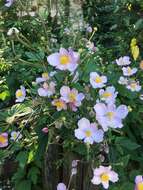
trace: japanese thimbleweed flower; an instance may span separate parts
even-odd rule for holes
[[[123,67],[122,69],[124,77],[125,76],[131,76],[135,74],[137,72],[137,68]]]
[[[103,141],[103,138],[104,134],[103,130],[97,128],[97,127],[96,123],[90,123],[90,121],[88,119],[84,118],[83,118],[79,120],[78,123],[78,129],[75,129],[75,137],[80,140],[82,140],[85,142],[83,143],[93,144],[94,142],[99,143]]]
[[[106,102],[107,103],[112,103],[113,104],[115,102],[118,92],[115,92],[115,88],[112,86],[110,86],[105,89],[107,90],[102,89],[99,91],[100,99]]]
[[[79,55],[76,51],[75,53],[72,49],[67,50],[63,48],[60,48],[60,49],[58,53],[54,53],[50,55],[47,58],[47,62],[48,60],[49,64],[55,67],[60,70],[67,70],[71,72],[75,71],[76,67],[77,69],[79,59]]]
[[[19,33],[19,30],[15,27],[13,27],[9,29],[7,33],[8,36],[11,36]]]
[[[128,113],[128,109],[126,105],[120,105],[120,106],[116,108],[115,104],[109,104],[107,105],[103,103],[97,103],[94,107],[94,109],[96,113],[96,118],[98,122],[102,127],[104,131],[107,131],[109,127],[114,128],[121,128],[123,127],[122,120],[126,117]]]
[[[135,189],[133,190],[143,190],[143,176],[139,175],[137,177],[136,175],[135,182]]]
[[[19,132],[13,131],[11,133],[11,138],[9,139],[16,141],[20,140],[22,138],[22,134],[18,131]]]
[[[36,82],[37,84],[43,82],[47,81],[49,78],[49,77],[48,73],[42,73],[42,77],[40,77],[36,78]]]
[[[8,146],[8,134],[6,133],[1,133],[0,136],[0,148],[2,148]]]
[[[26,90],[24,86],[21,86],[20,89],[17,90],[15,94],[16,96],[16,102],[23,102],[26,96]]]
[[[119,84],[126,85],[128,84],[128,79],[122,76],[121,76],[118,81]]]
[[[8,7],[9,7],[13,4],[14,0],[6,0],[5,6]]]
[[[67,106],[65,102],[61,99],[56,99],[52,101],[52,105],[56,106],[57,110],[57,111],[66,110],[67,108]]]
[[[39,96],[43,97],[47,97],[45,96],[49,97],[55,93],[55,88],[56,84],[52,81],[48,83],[46,82],[43,83],[42,87],[39,88],[38,91]]]
[[[91,72],[90,75],[90,83],[92,86],[92,87],[96,89],[96,88],[100,88],[104,87],[106,82],[107,82],[107,77],[105,76],[101,76],[96,72]]]
[[[63,183],[59,183],[57,186],[57,190],[67,190],[66,185]]]
[[[75,89],[71,89],[67,86],[63,86],[63,88],[62,86],[60,90],[61,98],[62,100],[66,102],[64,103],[68,103],[69,107],[74,111],[78,110],[77,109],[77,107],[81,106],[81,103],[84,98],[85,97],[83,93],[78,93],[78,91],[74,88]]]
[[[130,62],[130,57],[128,56],[124,56],[122,57],[118,58],[120,59],[116,59],[116,61],[117,65],[122,66],[130,65],[131,61]]]
[[[138,81],[137,81],[131,80],[133,81],[130,81],[126,87],[128,89],[132,91],[132,92],[136,92],[134,91],[139,92],[141,90],[141,86],[140,86]]]
[[[109,187],[109,183],[110,181],[114,183],[118,181],[119,180],[118,175],[117,173],[112,170],[111,171],[111,166],[107,167],[101,166],[99,168],[95,168],[94,171],[93,169],[94,175],[91,181],[94,185],[97,185],[102,184],[104,188],[104,189],[108,189]]]

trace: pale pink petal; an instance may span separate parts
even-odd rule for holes
[[[87,129],[85,128],[90,127],[90,123],[88,119],[84,118],[83,118],[78,121],[78,125],[80,129]]]
[[[52,54],[47,57],[47,61],[48,61],[50,65],[55,66],[59,65],[60,63],[59,57],[59,53],[54,53]]]

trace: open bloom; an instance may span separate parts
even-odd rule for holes
[[[106,82],[107,82],[107,77],[105,76],[101,76],[97,73],[95,72],[91,72],[90,75],[90,83],[92,86],[92,87],[96,89],[96,88],[100,88],[104,87]]]
[[[110,86],[105,89],[107,90],[102,89],[99,91],[100,99],[106,102],[107,103],[112,103],[113,104],[114,103],[117,96],[118,92],[115,92],[115,88],[112,86]]]
[[[40,77],[36,78],[36,82],[37,84],[43,82],[47,81],[49,78],[49,77],[48,73],[42,73],[42,77]]]
[[[11,133],[11,138],[9,139],[16,141],[20,140],[22,138],[22,134],[18,131],[19,132],[13,131]]]
[[[63,183],[59,183],[57,186],[57,190],[67,190],[66,185]]]
[[[102,127],[104,131],[107,131],[109,127],[114,128],[121,128],[123,127],[122,120],[126,117],[128,113],[128,109],[126,105],[120,105],[120,106],[116,108],[115,104],[110,104],[106,105],[103,103],[97,103],[94,107],[94,109],[96,113],[96,118],[99,123]]]
[[[26,90],[24,86],[21,86],[20,89],[19,88],[16,92],[16,102],[23,102],[26,96]]]
[[[60,48],[59,52],[58,53],[54,53],[50,55],[47,58],[47,62],[48,60],[49,64],[55,67],[60,70],[70,70],[68,71],[72,72],[77,68],[79,59],[79,55],[76,51],[75,53],[72,49],[67,50],[63,48]]]
[[[60,90],[61,98],[62,100],[69,104],[70,108],[74,111],[78,110],[77,109],[77,107],[81,106],[81,103],[84,98],[85,97],[83,93],[77,93],[79,92],[75,89],[71,89],[67,86],[63,86],[63,88],[62,86]]]
[[[52,103],[55,107],[56,105],[57,111],[66,110],[67,108],[67,106],[65,102],[61,99],[56,99],[52,101]]]
[[[9,29],[7,33],[8,36],[14,35],[19,33],[19,30],[15,27],[13,27]]]
[[[123,67],[122,69],[124,77],[125,76],[131,76],[137,72],[137,68],[133,68],[133,69],[129,67]]]
[[[118,175],[117,173],[112,170],[111,171],[111,166],[107,167],[101,166],[99,168],[95,168],[93,172],[94,172],[94,175],[91,181],[94,185],[97,185],[102,184],[104,188],[104,189],[108,189],[109,187],[109,183],[110,181],[114,183],[118,181],[119,180]]]
[[[1,133],[0,136],[0,148],[2,148],[8,146],[8,134],[6,133]]]
[[[137,177],[136,175],[135,182],[135,190],[143,190],[143,176],[139,175]]]
[[[131,61],[130,62],[130,57],[129,56],[126,56],[122,57],[118,58],[120,59],[116,59],[116,61],[117,65],[122,66],[130,65]]]
[[[126,85],[128,84],[128,79],[122,76],[121,76],[118,81],[119,84]]]
[[[97,128],[96,123],[90,123],[90,121],[88,119],[84,118],[83,118],[79,120],[78,123],[78,129],[75,129],[75,137],[80,140],[82,140],[86,143],[91,144],[95,143],[93,142],[99,143],[103,141],[103,138],[104,134],[103,130]]]
[[[134,91],[139,92],[141,89],[141,85],[140,87],[139,82],[132,80],[134,81],[130,81],[128,85],[125,87],[133,92],[136,92]]]
[[[38,91],[39,96],[44,97],[48,96],[49,97],[55,93],[55,88],[56,84],[55,83],[51,81],[50,83],[44,82],[42,86],[42,87],[39,88]]]
[[[5,6],[8,7],[9,7],[13,4],[14,0],[6,0]]]

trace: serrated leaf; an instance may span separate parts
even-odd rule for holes
[[[134,150],[140,147],[140,145],[139,145],[135,142],[132,141],[126,137],[117,137],[115,142],[117,146],[118,145],[119,145],[129,150]]]

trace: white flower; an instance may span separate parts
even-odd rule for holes
[[[128,79],[122,76],[121,76],[118,81],[119,84],[126,85],[128,84]]]
[[[26,96],[26,90],[24,86],[21,86],[20,89],[17,90],[15,94],[16,96],[16,102],[23,102]]]
[[[18,131],[19,132],[13,131],[11,133],[11,138],[9,139],[16,141],[20,140],[22,137],[21,133]]]
[[[120,105],[120,106],[116,108],[116,106],[114,104],[106,105],[103,103],[97,103],[94,107],[94,109],[96,113],[96,118],[98,122],[102,127],[104,131],[107,131],[109,127],[114,128],[121,128],[123,127],[122,120],[126,117],[128,113],[128,109],[127,106],[123,105]]]
[[[107,77],[105,76],[101,76],[97,73],[95,72],[91,72],[90,75],[90,83],[92,86],[92,87],[96,89],[96,88],[100,88],[104,87],[106,82],[107,82]]]
[[[42,87],[38,89],[38,92],[39,96],[43,97],[47,97],[45,96],[49,97],[55,93],[55,88],[56,84],[55,83],[51,81],[49,84],[46,82],[45,81]]]
[[[19,30],[17,28],[13,27],[9,29],[7,33],[8,36],[10,36],[14,34],[18,34],[19,32]]]
[[[118,58],[120,59],[116,59],[116,61],[117,65],[122,66],[130,65],[131,61],[130,63],[130,57],[129,56],[126,56],[122,57]]]
[[[130,83],[125,87],[128,89],[132,91],[132,92],[136,92],[134,91],[139,92],[141,89],[141,85],[140,87],[139,82],[135,81],[130,81]]]
[[[104,133],[103,130],[97,128],[96,123],[90,123],[90,121],[88,119],[84,118],[80,119],[78,122],[78,127],[80,128],[76,129],[75,130],[75,137],[80,140],[84,140],[85,143],[92,144],[95,142],[98,143],[102,142],[103,140]]]
[[[67,190],[66,185],[63,183],[59,183],[57,186],[57,190]]]
[[[13,4],[14,0],[6,0],[5,6],[8,7],[9,7]]]
[[[36,83],[38,84],[42,82],[44,82],[48,80],[49,80],[49,76],[48,73],[44,72],[46,73],[42,73],[42,75],[43,76],[36,78]]]
[[[94,175],[91,181],[94,185],[97,185],[102,184],[104,188],[104,189],[108,189],[109,187],[109,181],[113,182],[114,183],[118,181],[119,180],[118,175],[117,173],[112,170],[111,171],[111,166],[107,167],[101,166],[99,168],[95,168],[94,171],[93,169]]]
[[[110,86],[105,89],[107,90],[102,89],[99,91],[100,99],[106,102],[107,103],[112,103],[113,104],[115,102],[118,92],[115,92],[115,88],[112,86]]]
[[[122,69],[124,77],[125,76],[131,76],[137,72],[137,68],[130,69],[132,68],[128,67],[123,67]]]

